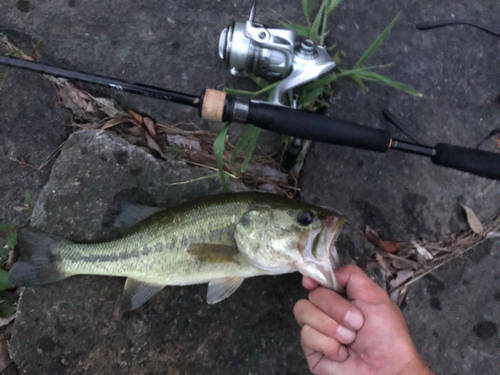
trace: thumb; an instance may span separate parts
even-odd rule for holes
[[[347,297],[353,300],[360,299],[376,303],[385,301],[389,299],[387,293],[372,280],[358,267],[351,264],[334,271],[338,282],[346,288]]]

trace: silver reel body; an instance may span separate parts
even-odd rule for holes
[[[324,47],[317,46],[310,39],[297,44],[294,30],[269,28],[254,22],[255,10],[255,5],[253,5],[249,20],[244,23],[234,21],[221,32],[219,43],[219,55],[234,76],[242,76],[244,72],[251,73],[257,76],[270,76],[284,79],[275,87],[271,102],[276,105],[283,105],[280,100],[285,92],[317,78],[321,75],[333,69],[336,65]]]

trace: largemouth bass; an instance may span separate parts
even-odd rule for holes
[[[18,232],[18,243],[21,252],[19,261],[10,269],[10,280],[16,286],[31,286],[55,282],[74,275],[101,275],[127,277],[121,306],[123,312],[138,308],[167,285],[187,285],[208,283],[207,303],[216,303],[230,296],[241,284],[245,278],[263,275],[275,275],[299,271],[327,287],[341,291],[333,272],[338,265],[338,258],[334,243],[344,219],[329,210],[274,195],[262,193],[239,193],[206,197],[164,210],[158,208],[135,205],[125,205],[114,224],[123,234],[120,238],[105,242],[89,244],[72,242],[58,236],[27,229]]]

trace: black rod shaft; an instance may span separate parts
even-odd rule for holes
[[[436,153],[436,149],[432,147],[404,141],[398,140],[393,138],[391,142],[390,149],[392,149],[401,151],[420,155],[424,156],[433,157]]]
[[[46,65],[40,63],[27,61],[10,57],[0,56],[0,64],[8,66],[27,70],[35,72],[68,79],[102,85],[126,92],[168,101],[193,107],[198,108],[201,102],[200,97],[183,93],[147,85],[130,83],[120,80],[63,69]]]

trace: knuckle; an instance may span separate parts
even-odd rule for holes
[[[330,300],[331,298],[331,294],[335,293],[323,287],[319,287],[309,293],[308,298],[314,305],[316,305],[326,300]]]
[[[326,334],[331,337],[335,337],[336,334],[338,329],[339,324],[335,321],[332,319],[330,319],[326,321],[324,325],[324,329]]]
[[[308,325],[304,325],[301,330],[301,335],[302,339],[306,340],[313,333],[313,329],[309,326]]]
[[[328,347],[324,353],[327,356],[333,359],[335,359],[339,357],[339,351],[341,347],[338,343],[334,342],[336,343],[332,343],[329,348]]]
[[[301,299],[295,305],[293,309],[293,313],[296,315],[300,313],[305,310],[306,306],[309,302],[307,300]]]

